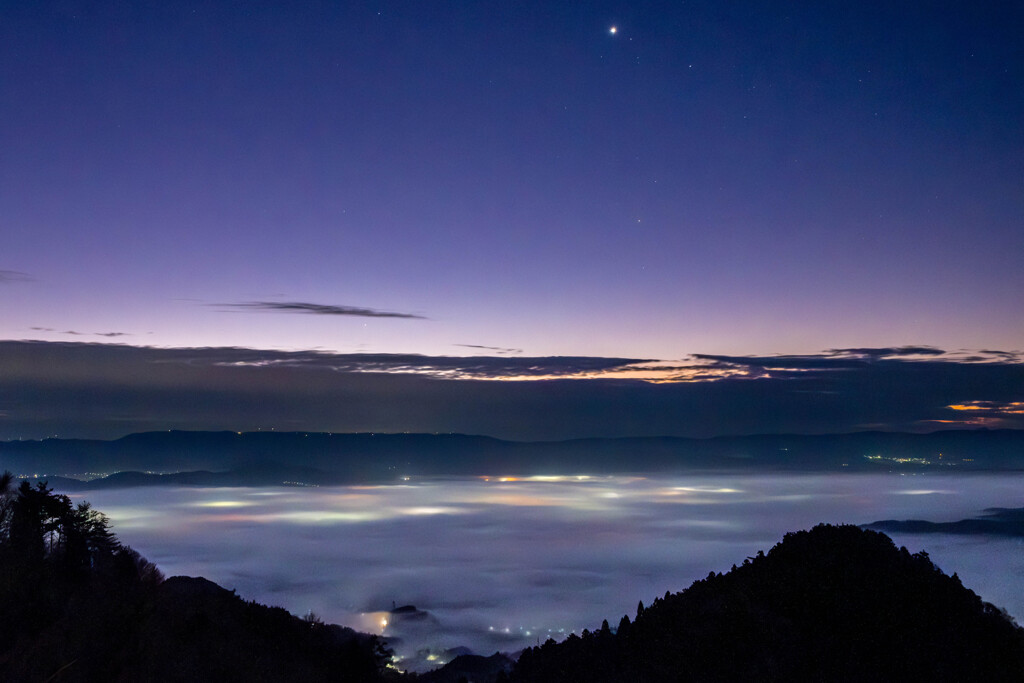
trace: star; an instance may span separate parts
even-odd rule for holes
[[[616,34],[618,29],[617,28],[616,26],[611,26],[609,30],[609,33],[613,35],[615,35]]]

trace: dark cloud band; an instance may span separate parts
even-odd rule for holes
[[[828,356],[744,357],[705,355],[671,363],[631,358],[571,357],[427,356],[416,354],[348,354],[232,348],[159,348],[122,344],[26,341],[0,341],[0,438],[37,438],[54,435],[110,438],[137,431],[171,429],[286,430],[384,432],[454,432],[526,440],[629,436],[709,436],[778,433],[836,433],[867,430],[914,431],[969,427],[1024,429],[1024,363],[987,356],[982,360],[958,360],[947,357],[896,356],[870,360]],[[648,381],[644,368],[661,368],[664,376]]]

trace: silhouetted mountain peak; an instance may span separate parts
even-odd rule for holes
[[[1024,633],[999,611],[933,565],[926,553],[911,554],[904,548],[897,549],[887,535],[854,527],[821,525],[811,530],[787,534],[781,543],[724,574],[712,574],[682,592],[660,598],[640,610],[634,622],[623,619],[616,634],[605,628],[525,651],[511,676],[516,681],[638,681],[809,680],[842,681],[893,680],[1024,680]]]

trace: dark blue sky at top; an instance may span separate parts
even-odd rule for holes
[[[1020,350],[1024,332],[1024,7],[1018,3],[738,2],[543,3],[539,2],[325,2],[69,2],[0,2],[0,338],[121,343],[170,347],[215,347],[436,355],[591,356],[676,362],[691,355],[813,354],[836,348],[934,345],[946,350]]]

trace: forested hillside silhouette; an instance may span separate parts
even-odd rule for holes
[[[957,576],[944,575],[923,552],[915,554],[897,548],[886,535],[852,526],[822,526],[788,535],[766,555],[761,553],[725,574],[712,574],[680,593],[666,595],[645,608],[641,603],[634,622],[624,616],[614,632],[606,621],[598,630],[524,651],[511,675],[511,680],[536,683],[658,681],[1024,681],[1024,632],[1000,611],[963,586]]]
[[[0,484],[0,681],[379,681],[390,676],[384,668],[386,654],[376,638],[314,619],[300,619],[283,610],[248,602],[205,579],[175,577],[165,580],[155,566],[116,539],[105,516],[84,503],[73,505],[67,496],[55,494],[45,483],[15,485],[10,473],[3,473]]]

